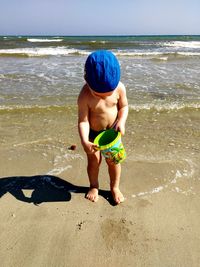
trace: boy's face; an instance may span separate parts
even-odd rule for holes
[[[93,90],[89,87],[91,92],[93,96],[102,98],[106,98],[107,96],[111,96],[113,93],[113,91],[102,93],[97,92]]]

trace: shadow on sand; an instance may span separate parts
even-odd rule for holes
[[[53,202],[66,201],[70,201],[72,196],[71,193],[79,193],[86,194],[89,189],[88,187],[78,186],[72,184],[58,177],[50,175],[38,175],[36,176],[20,176],[8,177],[0,178],[0,198],[8,192],[13,195],[17,199],[29,203],[33,203],[37,205],[44,202]],[[99,195],[105,198],[110,204],[110,205],[115,206],[115,203],[110,192],[105,190],[99,190]],[[23,190],[34,190],[29,198],[24,194]]]

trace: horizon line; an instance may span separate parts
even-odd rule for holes
[[[57,34],[0,34],[0,37],[8,37],[19,36],[24,37],[29,36],[38,37],[42,36],[57,37],[112,37],[131,36],[143,37],[144,36],[200,36],[200,34],[81,34],[83,35],[76,34],[78,35],[72,34],[67,35]]]

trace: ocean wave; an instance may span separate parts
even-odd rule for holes
[[[6,56],[27,57],[35,57],[54,56],[58,56],[75,55],[86,56],[88,55],[93,51],[71,48],[63,46],[59,46],[57,47],[42,47],[22,48],[4,49],[0,49],[0,56]],[[116,50],[115,50],[113,50],[113,52],[116,56],[133,57],[142,57],[159,58],[159,57],[167,59],[167,57],[187,57],[200,56],[200,51],[149,51],[145,50],[141,52],[139,51]]]
[[[154,110],[159,112],[164,111],[168,112],[170,111],[187,110],[199,110],[200,108],[200,103],[189,103],[191,104],[183,103],[171,103],[169,104],[161,104],[163,105],[155,104],[146,104],[136,105],[130,104],[129,106],[130,110],[137,111],[135,112],[143,111],[147,111]]]
[[[98,44],[105,44],[110,42],[108,41],[100,40],[102,41],[96,40],[91,40],[93,41],[89,41],[89,43],[96,44],[100,43]]]
[[[30,42],[61,42],[64,40],[62,39],[46,39],[32,38],[28,38],[27,41]]]
[[[60,56],[65,55],[74,54],[78,53],[78,50],[74,49],[73,48],[69,49],[65,47],[58,47],[54,48],[52,47],[48,47],[42,48],[44,47],[39,48],[39,47],[37,48],[24,48],[6,49],[0,49],[0,55],[5,56],[18,56],[25,57],[23,56],[32,57],[51,56]]]
[[[44,111],[63,111],[68,110],[72,108],[72,106],[68,106],[50,105],[43,105],[45,106],[39,105],[13,105],[9,106],[4,105],[0,105],[0,113],[9,112],[16,112],[27,111],[33,112]]]
[[[125,51],[118,51],[114,53],[116,54],[114,55],[119,56],[123,56],[136,57],[151,56],[160,56],[165,55],[165,53],[159,52],[152,52],[154,51],[150,52],[146,51],[142,52],[128,51],[129,52]]]
[[[173,52],[175,51],[170,51],[162,52],[154,51],[134,52],[136,51],[132,52],[117,51],[119,52],[115,52],[116,56],[120,56],[135,57],[145,57],[156,58],[160,58],[166,60],[169,58],[167,57],[189,57],[200,56],[200,52],[188,52],[180,51]]]
[[[137,112],[144,111],[152,111],[154,110],[159,112],[161,111],[165,112],[182,110],[199,110],[200,108],[200,102],[198,103],[180,103],[158,104],[154,103],[138,104],[129,104],[129,109]],[[25,111],[35,112],[42,111],[65,111],[72,110],[76,111],[76,105],[65,106],[59,105],[11,105],[13,106],[0,105],[0,113],[7,112],[13,112],[20,111],[18,112]]]
[[[197,49],[195,48],[199,49],[200,47],[200,41],[175,41],[171,42],[166,42],[160,45],[166,46],[180,48],[190,48]]]

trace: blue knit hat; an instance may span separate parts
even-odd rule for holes
[[[118,60],[112,52],[104,50],[98,50],[89,55],[86,61],[85,66],[85,79],[88,84],[92,90],[99,93],[103,93],[113,91],[117,86],[120,80],[120,68]]]

